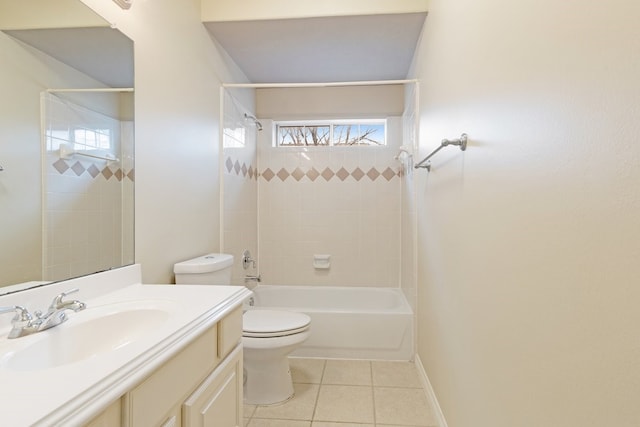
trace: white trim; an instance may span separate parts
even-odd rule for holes
[[[415,365],[419,374],[420,380],[425,390],[427,397],[428,402],[430,406],[434,411],[434,415],[437,421],[437,427],[448,427],[447,423],[438,401],[432,386],[430,382],[420,358],[417,353],[415,356]]]
[[[224,118],[225,110],[225,99],[227,92],[225,88],[222,85],[219,90],[219,95],[220,99],[219,104],[220,112],[219,116],[218,137],[218,164],[219,172],[218,174],[219,184],[219,247],[221,254],[225,251],[224,226],[225,214],[224,216],[225,204],[224,202],[225,198],[224,185],[225,181],[224,176],[224,132],[225,122]]]
[[[77,88],[58,88],[54,89],[48,89],[45,91],[49,93],[68,92],[134,92],[134,88],[81,88],[83,89]]]
[[[370,81],[335,82],[303,83],[223,83],[221,87],[236,88],[286,88],[309,87],[326,87],[349,86],[362,86],[385,85],[391,85],[413,83],[419,82],[417,79],[411,79],[407,80],[392,80]]]

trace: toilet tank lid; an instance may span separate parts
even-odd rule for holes
[[[213,253],[174,264],[174,274],[193,274],[213,272],[232,266],[234,259],[233,255],[227,254]]]

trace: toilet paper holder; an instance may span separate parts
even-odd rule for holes
[[[316,269],[329,269],[331,264],[330,259],[331,255],[327,254],[314,254],[313,259],[313,267]]]

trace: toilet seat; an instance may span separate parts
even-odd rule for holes
[[[301,333],[309,329],[311,320],[309,316],[303,313],[283,311],[253,309],[244,313],[243,318],[243,337],[266,338],[279,337]]]

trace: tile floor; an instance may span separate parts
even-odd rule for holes
[[[437,426],[437,421],[429,405],[414,364],[407,362],[386,362],[372,361],[307,359],[291,358],[290,363],[295,393],[292,399],[281,405],[267,406],[245,405],[244,410],[245,427],[366,427],[383,426],[388,427],[411,426],[428,427]]]

